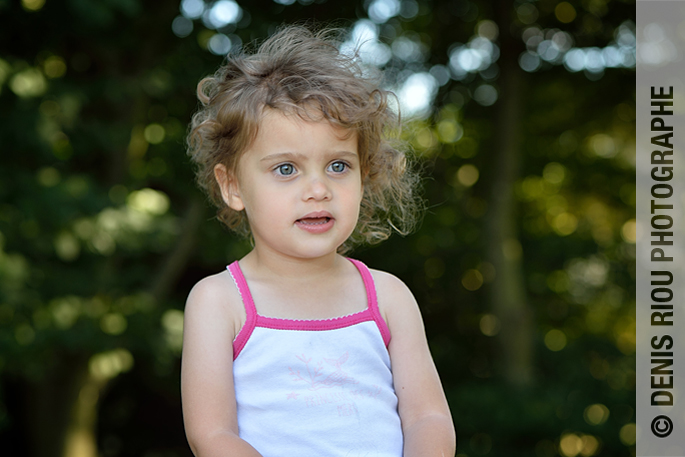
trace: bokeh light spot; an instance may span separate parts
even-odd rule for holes
[[[203,49],[208,49],[208,44],[210,40],[216,33],[215,31],[208,29],[202,29],[197,35],[197,41],[199,46]]]
[[[118,313],[110,313],[103,315],[100,321],[100,326],[103,331],[104,332],[110,335],[120,335],[126,330],[127,326],[127,320],[122,314]]]
[[[53,300],[50,304],[50,309],[57,327],[64,330],[69,329],[76,321],[81,311],[81,300],[75,296],[68,296]]]
[[[346,55],[353,56],[357,51],[359,56],[364,63],[379,67],[385,65],[392,57],[392,52],[389,45],[378,41],[379,31],[377,25],[368,19],[363,19],[356,22],[352,29],[349,39],[340,46],[340,52]]]
[[[377,24],[381,24],[386,22],[391,18],[399,14],[401,10],[401,5],[399,0],[373,0],[368,7],[368,12],[369,18]]]
[[[409,117],[422,117],[427,115],[438,89],[438,82],[429,72],[422,72],[413,74],[408,78],[399,90],[398,95],[403,114]]]
[[[483,334],[487,336],[494,336],[498,334],[500,329],[500,321],[495,315],[491,314],[486,314],[481,317],[479,324],[480,329]]]
[[[226,34],[217,33],[210,38],[207,44],[207,46],[211,53],[218,55],[226,55],[230,51],[232,47],[232,43],[230,38]]]
[[[604,133],[600,133],[592,136],[589,140],[589,145],[591,150],[598,156],[604,158],[610,158],[616,155],[618,151],[615,145],[615,143],[612,137]]]
[[[449,68],[440,64],[432,66],[429,72],[437,81],[441,87],[447,84],[451,79],[450,75]]]
[[[578,224],[577,218],[572,214],[567,212],[563,212],[553,217],[551,225],[553,229],[558,235],[563,236],[567,236],[575,232]]]
[[[45,3],[45,0],[22,0],[22,6],[25,10],[30,11],[36,11],[41,10]]]
[[[182,0],[180,7],[181,12],[186,18],[191,19],[197,19],[201,17],[205,9],[205,4],[203,0]]]
[[[468,269],[464,274],[462,278],[462,284],[467,290],[472,291],[476,291],[482,286],[483,282],[483,277],[479,270],[473,269]]]
[[[587,423],[591,425],[599,425],[603,423],[608,419],[609,415],[609,409],[605,405],[601,404],[594,404],[585,408],[584,413],[584,418]]]
[[[47,83],[42,73],[37,69],[33,68],[29,68],[15,74],[10,80],[9,86],[12,91],[18,96],[22,98],[38,97],[44,94],[47,89]]]
[[[44,72],[48,78],[58,78],[62,76],[66,73],[67,67],[65,62],[63,58],[58,56],[50,56],[45,60],[44,65]]]
[[[402,36],[393,41],[391,47],[393,54],[402,60],[409,62],[419,62],[423,60],[424,56],[422,45],[419,40],[412,37]]]
[[[121,373],[129,371],[133,367],[134,361],[133,357],[128,350],[122,348],[111,351],[97,354],[91,357],[89,361],[89,371],[94,377],[105,380],[110,379]]]
[[[183,16],[179,15],[172,22],[172,30],[175,35],[181,38],[185,37],[191,34],[193,30],[194,26],[192,20],[189,19]]]
[[[537,19],[539,15],[537,8],[533,4],[529,3],[524,3],[518,7],[516,11],[518,18],[522,23],[526,24],[530,24],[534,23]]]
[[[17,326],[15,329],[14,335],[16,340],[19,345],[27,345],[32,343],[35,339],[35,330],[28,324],[24,323]]]
[[[570,3],[566,2],[560,2],[555,8],[555,15],[558,20],[563,23],[569,23],[573,21],[576,17],[576,11],[574,7]]]
[[[624,241],[632,244],[636,244],[637,235],[636,237],[637,228],[636,219],[630,219],[624,223],[621,229],[621,235]]]
[[[561,350],[567,345],[567,340],[566,336],[563,331],[556,329],[552,329],[545,334],[544,341],[546,347],[552,351],[556,352]]]
[[[558,185],[563,182],[566,174],[566,170],[564,166],[556,162],[549,162],[545,167],[542,174],[544,179],[548,182],[552,184]]]
[[[402,0],[400,12],[400,16],[406,19],[411,19],[415,17],[418,13],[420,8],[418,2],[415,0]]]
[[[622,443],[627,446],[631,446],[635,444],[636,440],[636,423],[630,423],[625,425],[621,428],[619,433],[619,437]]]
[[[220,28],[232,23],[238,22],[242,16],[242,10],[234,0],[220,0],[214,3],[209,12],[208,19],[211,24],[215,28]]]
[[[584,49],[574,48],[567,52],[564,56],[564,64],[567,69],[572,72],[577,72],[583,70],[585,67],[586,61],[586,57]]]
[[[97,233],[91,240],[92,246],[95,251],[100,254],[106,256],[112,255],[116,249],[116,245],[115,241],[110,234],[106,233]]]
[[[136,211],[153,215],[161,215],[167,212],[169,208],[169,199],[167,195],[159,191],[148,188],[144,188],[130,193],[127,199],[127,205]]]
[[[477,24],[476,29],[478,35],[491,41],[496,40],[499,32],[497,24],[491,20],[482,20]]]
[[[462,138],[464,132],[462,127],[456,120],[452,119],[444,119],[437,124],[437,132],[441,142],[444,143],[454,143],[458,141]]]
[[[87,180],[82,176],[71,176],[64,182],[65,189],[69,195],[75,198],[79,198],[84,196],[88,193],[89,189],[89,185]]]
[[[525,178],[521,183],[521,191],[525,199],[531,201],[536,199],[540,197],[544,192],[544,184],[543,180],[539,177],[535,175],[530,175]]]
[[[161,319],[162,325],[165,331],[165,337],[168,348],[177,353],[180,353],[182,348],[183,338],[184,314],[182,310],[171,309],[164,312]]]
[[[582,449],[582,440],[578,435],[571,433],[562,436],[559,445],[559,449],[562,455],[566,457],[574,457],[578,455]]]
[[[599,449],[600,444],[598,439],[591,435],[582,435],[581,438],[582,444],[582,448],[580,454],[584,457],[588,457],[596,454]]]
[[[52,167],[42,167],[37,173],[36,177],[39,184],[45,187],[53,187],[60,182],[61,178],[59,171]]]
[[[144,137],[146,141],[152,144],[159,144],[164,140],[165,136],[165,130],[163,126],[154,122],[153,124],[147,125],[144,131]]]
[[[541,64],[541,60],[539,56],[535,53],[530,51],[526,51],[519,56],[519,64],[522,69],[527,72],[535,72],[540,68]]]
[[[431,129],[426,127],[418,131],[415,135],[415,140],[418,146],[423,149],[428,149],[433,147],[437,145],[437,140]]]
[[[497,101],[498,97],[498,93],[496,89],[492,86],[488,84],[482,84],[474,91],[473,96],[474,100],[483,106],[491,106]]]
[[[75,260],[80,255],[80,244],[74,235],[68,232],[64,231],[57,236],[54,241],[54,248],[59,258],[68,262]]]
[[[466,187],[470,187],[474,185],[478,181],[479,177],[479,171],[474,165],[470,164],[466,164],[459,168],[457,172],[457,178],[460,184]]]

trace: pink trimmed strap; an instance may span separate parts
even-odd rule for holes
[[[362,311],[345,316],[329,319],[307,320],[286,319],[267,317],[258,314],[249,287],[237,260],[226,266],[241,296],[246,312],[246,321],[233,342],[233,359],[236,359],[248,341],[256,326],[273,329],[313,331],[314,330],[330,330],[342,328],[362,322],[373,320],[376,324],[380,332],[386,347],[390,344],[391,337],[389,329],[379,310],[375,286],[371,272],[362,262],[348,257],[349,261],[353,263],[360,273],[364,284],[367,297],[367,308]]]
[[[358,269],[362,277],[366,289],[368,304],[368,308],[371,312],[372,316],[378,327],[386,347],[389,345],[391,339],[391,335],[387,324],[381,315],[379,310],[375,285],[371,272],[365,264],[360,261],[354,259],[348,258]]]
[[[235,261],[226,267],[229,272],[240,293],[246,312],[246,321],[233,342],[233,360],[235,360],[244,347],[252,333],[256,325],[257,315],[255,304],[246,281],[239,265],[238,261]]]
[[[314,331],[318,331],[333,330],[348,327],[363,322],[375,320],[369,308],[358,312],[344,316],[327,319],[314,319],[310,320],[304,319],[288,319],[267,317],[259,315],[257,317],[257,326],[265,328],[285,330]]]

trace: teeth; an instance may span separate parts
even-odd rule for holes
[[[323,220],[315,222],[309,219],[304,219],[298,220],[302,223],[310,225],[322,225],[326,223],[331,219],[327,217],[326,218],[322,218]]]

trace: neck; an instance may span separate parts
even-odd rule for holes
[[[319,277],[323,277],[330,274],[331,271],[339,267],[344,258],[335,252],[320,257],[312,258],[301,258],[263,252],[259,249],[255,248],[241,260],[241,266],[248,269],[252,274],[259,277],[270,276],[290,280],[315,280]]]

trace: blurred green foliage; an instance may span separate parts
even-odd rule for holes
[[[515,118],[519,126],[514,184],[497,194],[498,141],[507,122],[498,109],[507,93],[506,56],[517,59],[526,52],[525,31],[566,32],[578,47],[601,49],[617,38],[619,27],[630,27],[635,3],[626,0],[518,1],[444,0],[241,2],[242,18],[214,30],[206,20],[182,18],[177,1],[0,0],[0,410],[0,433],[10,455],[60,455],[87,377],[98,386],[92,405],[97,405],[96,443],[100,455],[190,456],[183,434],[178,383],[183,301],[194,282],[248,252],[249,245],[223,230],[195,185],[184,143],[198,80],[215,70],[222,58],[207,51],[213,36],[222,34],[235,44],[263,38],[279,24],[307,20],[352,27],[357,19],[375,15],[379,40],[395,53],[384,65],[389,85],[398,85],[410,74],[448,67],[456,45],[482,35],[501,45],[500,64],[450,79],[437,87],[431,115],[406,120],[403,134],[424,170],[427,213],[418,232],[354,254],[373,267],[390,271],[408,283],[421,305],[429,339],[459,433],[459,455],[530,456],[635,455],[634,398],[635,293],[634,68],[571,72],[558,61],[542,61],[523,77]],[[520,275],[531,320],[531,376],[529,382],[514,385],[505,375],[502,344],[507,323],[494,311],[492,289],[502,276],[489,257],[488,221],[497,199],[510,195],[514,236],[501,245],[506,258],[520,261]],[[488,102],[492,90],[502,98]],[[415,44],[402,49],[403,37]]]

